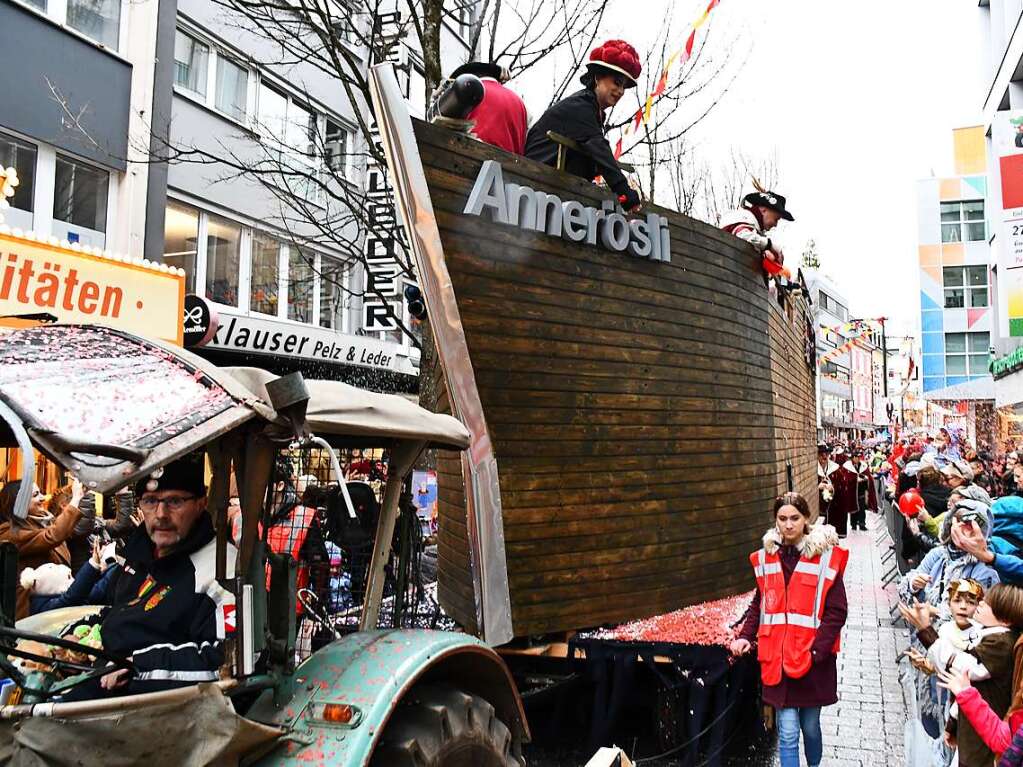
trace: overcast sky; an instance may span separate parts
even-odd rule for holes
[[[797,220],[785,234],[786,250],[797,263],[806,238],[816,239],[823,270],[837,281],[858,316],[887,315],[908,331],[919,325],[916,235],[915,181],[922,177],[951,174],[951,129],[979,123],[983,97],[980,11],[975,0],[864,0],[848,3],[813,0],[723,0],[712,16],[712,42],[725,43],[726,31],[741,29],[744,41],[753,40],[751,57],[723,102],[698,129],[701,150],[726,157],[733,146],[762,157],[777,152],[781,182],[777,191],[787,196]],[[654,39],[659,28],[652,22],[673,9],[680,23],[691,20],[707,0],[613,0],[613,12],[606,25],[608,36],[625,38],[640,48]],[[544,107],[539,93],[525,99],[535,117]]]

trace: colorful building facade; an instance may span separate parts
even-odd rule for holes
[[[926,397],[949,387],[956,387],[959,398],[974,388],[990,397],[992,385],[988,366],[993,327],[992,295],[986,205],[987,189],[985,141],[983,129],[979,126],[954,130],[955,176],[924,179],[917,183],[918,205],[922,388]]]

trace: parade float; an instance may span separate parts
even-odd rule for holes
[[[771,501],[782,491],[796,489],[816,512],[814,331],[806,294],[797,283],[769,287],[758,257],[744,242],[707,224],[649,204],[639,216],[627,216],[612,202],[610,190],[409,116],[389,66],[372,71],[374,104],[391,178],[426,302],[433,345],[425,350],[420,399],[427,407],[456,415],[469,429],[472,444],[463,454],[438,456],[439,512],[439,595],[442,606],[466,631],[479,635],[511,659],[559,659],[662,660],[691,667],[665,707],[679,732],[692,732],[724,705],[729,668],[723,637],[707,643],[681,642],[656,626],[630,637],[612,627],[747,593],[754,585],[748,562],[770,520]],[[693,721],[677,721],[686,699]]]

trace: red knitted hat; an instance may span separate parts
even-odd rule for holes
[[[637,51],[628,42],[621,40],[608,40],[602,45],[591,51],[587,67],[597,66],[617,72],[628,77],[631,82],[626,87],[635,87],[636,81],[643,69]]]

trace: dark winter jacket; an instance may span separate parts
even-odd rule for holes
[[[604,117],[600,108],[594,91],[585,88],[552,105],[529,130],[526,141],[525,156],[554,167],[557,163],[558,146],[547,137],[548,131],[553,131],[579,142],[587,151],[587,155],[568,150],[565,167],[567,172],[590,181],[600,174],[617,194],[626,194],[630,189],[628,183],[614,158],[611,148],[605,137]]]
[[[107,604],[106,595],[107,590],[120,568],[115,565],[109,568],[106,573],[102,573],[87,561],[76,574],[70,587],[63,594],[30,596],[31,614],[73,606]]]
[[[932,517],[936,517],[948,511],[948,501],[951,491],[949,487],[940,484],[938,485],[931,485],[920,488],[919,492],[924,501],[926,510]]]
[[[1009,630],[985,636],[970,652],[987,670],[989,677],[985,679],[975,679],[972,684],[999,718],[1005,716],[1011,703],[1013,693],[1012,686],[1014,655],[1014,647],[1019,636],[1018,632]],[[986,767],[994,763],[996,755],[984,742],[968,718],[960,715],[956,732],[959,762],[962,767]],[[924,631],[918,632],[918,636],[927,647],[929,640],[935,639],[936,633]]]
[[[832,650],[846,621],[848,605],[843,578],[840,574],[826,596],[821,625],[817,632],[811,652],[813,664],[804,676],[796,679],[783,675],[779,685],[762,687],[763,703],[779,708],[828,706],[837,702],[837,658]],[[739,637],[747,640],[755,647],[760,620],[760,592],[758,588]],[[801,549],[792,546],[780,546],[779,553],[786,585],[801,557]],[[817,553],[824,535],[828,532],[835,534],[830,526],[817,524],[804,539],[803,551],[811,557]]]
[[[145,526],[139,527],[126,544],[124,570],[117,579],[112,605],[89,622],[100,621],[103,647],[115,655],[131,657],[136,673],[127,686],[114,690],[119,695],[149,692],[216,680],[224,658],[223,644],[227,634],[234,631],[234,596],[218,584],[215,575],[215,535],[209,515],[204,513],[173,552],[157,559]],[[228,577],[233,577],[235,549],[228,545]]]

